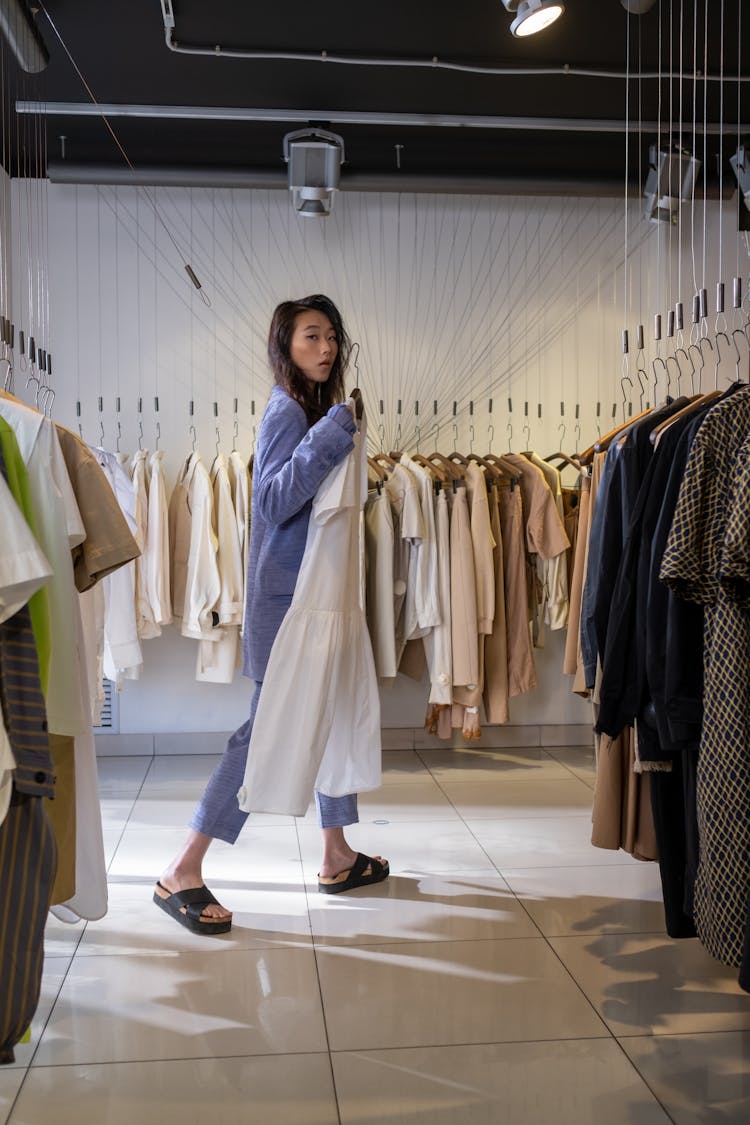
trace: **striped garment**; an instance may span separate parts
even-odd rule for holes
[[[7,814],[0,827],[0,1023],[0,1064],[14,1061],[13,1048],[29,1026],[38,1002],[43,962],[43,935],[57,863],[57,849],[42,798],[54,796],[54,779],[50,755],[46,713],[28,604],[0,625],[0,705],[16,764],[13,793]],[[5,461],[0,446],[0,470],[6,478]]]

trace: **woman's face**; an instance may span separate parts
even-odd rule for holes
[[[290,353],[292,361],[303,373],[310,384],[326,383],[338,353],[338,345],[335,332],[331,323],[327,316],[317,310],[306,310],[296,316],[291,342]]]

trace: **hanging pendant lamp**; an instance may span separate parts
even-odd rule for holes
[[[524,37],[537,33],[554,23],[564,11],[565,5],[557,0],[502,0],[507,10],[516,14],[511,26],[511,32],[516,37]]]

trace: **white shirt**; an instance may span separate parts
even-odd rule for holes
[[[409,472],[397,462],[385,482],[385,489],[391,503],[394,519],[394,609],[397,665],[399,663],[408,638],[418,626],[414,577],[412,570],[412,549],[422,541],[424,533],[422,514],[416,482]]]
[[[185,594],[181,617],[181,629],[182,635],[196,639],[216,640],[212,614],[221,592],[221,583],[217,560],[218,540],[213,528],[213,492],[209,475],[198,453],[192,453],[179,480],[186,492],[190,519],[190,539],[185,581]]]
[[[412,544],[410,563],[413,559],[413,567],[410,571],[410,580],[414,586],[415,609],[417,616],[417,627],[408,638],[424,636],[429,629],[441,622],[438,588],[438,574],[436,532],[433,501],[434,493],[433,479],[423,467],[411,459],[407,453],[402,453],[400,463],[412,476],[416,482],[422,518],[422,542]]]
[[[368,498],[364,511],[366,555],[366,611],[377,675],[381,679],[395,679],[397,671],[394,611],[394,532],[392,508],[384,488]]]
[[[148,493],[148,533],[146,542],[145,563],[146,590],[153,619],[157,626],[169,624],[172,619],[170,599],[170,564],[167,491],[163,463],[163,451],[157,449],[149,458],[147,471]]]
[[[4,621],[13,616],[52,575],[52,569],[32,533],[4,477],[0,473],[0,526],[2,530],[0,537],[0,621]]]
[[[225,458],[218,454],[212,465],[210,477],[213,487],[212,529],[218,545],[216,557],[220,583],[219,595],[213,609],[218,617],[218,626],[214,626],[211,639],[200,640],[196,679],[225,683],[232,682],[237,665],[239,630],[243,614],[243,597],[244,583],[243,564],[233,497]]]
[[[147,556],[150,533],[148,524],[149,510],[149,501],[147,477],[147,464],[148,454],[146,450],[139,449],[134,453],[130,462],[130,472],[133,483],[135,502],[135,539],[141,553],[135,560],[135,607],[138,635],[139,639],[148,639],[160,635],[161,629],[155,622],[148,594],[147,563]]]
[[[246,601],[245,593],[246,589],[250,525],[250,481],[247,466],[237,451],[233,450],[229,457],[227,467],[234,506],[236,525],[242,560],[242,596],[243,618],[240,631],[244,633],[244,616]]]
[[[124,675],[132,676],[133,670],[139,669],[143,662],[142,653],[138,633],[135,602],[135,562],[133,561],[104,577],[105,609],[103,669],[105,676],[120,686]],[[134,483],[116,454],[97,448],[93,451],[110,484],[132,534],[136,536],[136,503]]]

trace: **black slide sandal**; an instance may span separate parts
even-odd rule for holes
[[[344,892],[358,887],[376,884],[386,879],[389,874],[389,863],[358,852],[356,860],[350,869],[346,869],[333,877],[325,878],[318,877],[318,888],[320,893],[332,894]],[[370,875],[363,874],[370,867]]]
[[[219,905],[218,901],[205,885],[199,888],[193,888],[183,891],[169,893],[161,883],[157,882],[152,900],[169,915],[192,932],[213,935],[223,934],[231,930],[232,918],[217,919],[201,917],[203,909],[208,905],[213,904]],[[163,897],[158,893],[158,889],[167,892],[167,897]]]

